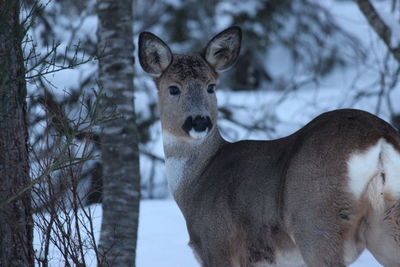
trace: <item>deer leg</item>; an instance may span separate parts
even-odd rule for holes
[[[326,230],[320,229],[321,230],[320,234],[312,233],[307,234],[307,232],[295,233],[294,236],[296,242],[299,248],[305,262],[307,266],[312,267],[326,266],[327,267],[345,267],[344,261],[343,248],[342,244],[340,241],[340,237],[331,233],[327,232]],[[310,236],[314,236],[314,241],[310,241]]]
[[[217,242],[212,241],[214,240],[208,240],[208,242],[203,241],[199,243],[190,242],[189,245],[192,249],[195,257],[202,267],[230,267],[239,266],[244,267],[248,266],[247,263],[242,263],[241,260],[240,255],[233,255],[236,254],[232,252],[232,248],[224,242],[223,243]]]
[[[397,201],[397,202],[388,209],[387,210],[385,214],[384,220],[388,225],[392,236],[394,241],[399,247],[400,249],[400,200]]]
[[[230,256],[226,255],[226,253],[223,249],[215,248],[216,249],[209,250],[206,255],[197,254],[197,257],[202,267],[231,267],[240,266],[242,265],[238,262],[234,261],[234,259]]]
[[[400,266],[400,257],[399,253],[400,249],[400,199],[394,203],[390,203],[384,213],[374,214],[371,216],[369,224],[373,227],[371,227],[372,231],[367,232],[367,247],[379,262],[385,266]]]
[[[293,213],[291,217],[291,222],[292,236],[296,245],[299,249],[307,266],[312,267],[326,266],[327,267],[342,267],[346,266],[345,261],[346,252],[345,247],[351,231],[353,217],[351,208],[343,208],[346,201],[340,201],[337,203],[330,201],[331,205],[319,205],[327,207],[324,209],[319,209],[314,205],[317,203],[308,203],[312,208],[306,213]]]

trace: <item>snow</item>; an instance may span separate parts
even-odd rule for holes
[[[82,238],[85,249],[85,263],[87,267],[96,267],[96,259],[92,240],[89,236],[88,232],[84,229],[85,227],[90,228],[89,216],[93,224],[93,231],[96,241],[98,241],[101,227],[101,223],[102,209],[100,205],[93,205],[85,208],[85,213],[81,210],[78,211],[78,223],[85,226],[80,228],[80,234]],[[58,219],[62,224],[63,231],[59,228],[54,226],[56,219],[53,223],[53,229],[57,229],[56,231],[52,231],[51,235],[51,239],[55,240],[63,247],[62,239],[65,238],[65,233],[67,233],[69,238],[73,240],[77,240],[77,232],[74,227],[76,222],[76,218],[72,211],[64,213],[58,213]],[[35,214],[33,220],[34,218],[35,225],[33,233],[34,238],[33,243],[36,257],[40,259],[44,259],[45,251],[44,241],[46,236],[38,225],[44,226],[49,225],[50,217],[48,214]],[[55,247],[53,242],[50,242],[49,247],[48,259],[49,261],[49,266],[67,266],[60,250]],[[75,245],[73,241],[70,243]],[[72,260],[70,260],[70,264],[72,264]]]
[[[251,124],[257,122],[266,127],[275,127],[275,132],[258,131],[254,130],[248,131],[236,127],[227,121],[220,118],[219,125],[232,130],[224,132],[224,137],[231,141],[237,141],[243,139],[274,139],[289,135],[321,113],[334,109],[351,107],[373,112],[377,99],[373,97],[369,98],[363,98],[355,103],[353,101],[354,97],[360,91],[350,91],[345,87],[336,86],[333,84],[325,84],[325,88],[320,90],[313,88],[305,88],[299,91],[290,92],[287,96],[278,91],[232,92],[221,90],[217,90],[217,95],[219,106],[222,107],[226,106],[237,107],[234,114],[234,118],[238,121]],[[379,115],[383,119],[389,121],[390,112],[387,106],[383,106]],[[392,94],[392,99],[400,99],[400,90],[394,90]]]
[[[262,2],[258,1],[250,0],[246,1],[234,1],[234,5],[230,2],[226,2],[222,1],[222,2],[218,4],[216,8],[222,13],[226,12],[227,13],[235,14],[240,13],[238,12],[244,13],[250,17],[255,17],[257,10],[262,7]]]
[[[141,202],[141,210],[138,239],[137,264],[138,267],[200,267],[195,259],[191,250],[187,244],[189,240],[184,219],[177,206],[173,200],[147,200]],[[349,266],[353,267],[379,267],[381,266],[368,251],[365,251],[356,262]]]
[[[137,249],[137,267],[200,267],[195,259],[191,250],[187,244],[189,240],[184,219],[176,203],[172,200],[142,200],[140,206],[140,210],[139,227]],[[358,260],[350,266],[353,267],[377,267],[381,266],[368,251],[364,251]],[[100,205],[91,205],[90,211],[94,220],[94,226],[96,239],[98,240],[101,222],[101,217],[102,211]],[[60,252],[52,246],[50,249],[51,260],[48,266],[63,266]],[[88,250],[85,258],[88,267],[96,267],[93,251]],[[40,248],[40,242],[42,237],[35,227],[34,236],[34,245],[38,255]]]
[[[188,245],[188,235],[186,231],[186,225],[183,217],[174,201],[170,200],[141,201],[140,212],[140,217],[138,238],[137,263],[138,267],[181,267],[199,266],[194,258],[191,250]]]

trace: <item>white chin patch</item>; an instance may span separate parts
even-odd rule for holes
[[[207,135],[208,131],[208,129],[205,130],[200,132],[196,131],[193,129],[192,128],[189,132],[189,134],[192,138],[197,139],[202,139]]]

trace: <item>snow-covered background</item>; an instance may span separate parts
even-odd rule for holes
[[[137,267],[198,267],[199,265],[195,259],[191,250],[188,245],[188,236],[184,219],[179,209],[173,200],[145,200],[141,202],[140,211],[139,228],[137,248]],[[379,267],[381,266],[368,251],[365,251],[356,262],[351,265],[351,267]],[[94,229],[98,236],[100,230],[101,216],[101,205],[93,205],[90,209],[93,215]],[[51,261],[49,266],[64,266],[65,264],[61,255],[56,249],[51,248],[50,257]],[[96,266],[95,258],[93,253],[88,252],[85,256],[87,266]],[[36,249],[40,251],[40,242],[41,238],[36,231],[34,244]]]
[[[185,222],[176,204],[172,201],[149,200],[141,202],[141,210],[138,241],[138,251],[137,266],[142,267],[198,267],[199,265],[196,261],[188,244],[188,236],[186,232],[181,230],[185,228]],[[368,251],[365,251],[356,262],[351,265],[351,267],[379,267],[381,266]]]
[[[217,95],[220,107],[236,107],[233,119],[244,124],[249,122],[259,124],[261,129],[274,128],[270,131],[249,130],[221,116],[220,123],[224,136],[230,141],[245,139],[272,139],[288,135],[322,112],[338,108],[354,107],[376,113],[382,118],[389,121],[391,112],[400,112],[400,88],[398,84],[388,92],[392,105],[381,104],[377,109],[379,98],[379,89],[376,83],[380,78],[382,69],[391,72],[396,64],[392,62],[388,66],[382,61],[387,50],[368,24],[353,1],[317,1],[330,11],[338,24],[354,35],[360,40],[367,52],[365,61],[352,64],[336,69],[316,83],[308,83],[299,90],[229,91],[224,84],[220,84]],[[179,210],[169,194],[162,191],[166,186],[163,164],[160,162],[154,170],[151,159],[144,154],[141,157],[142,177],[154,176],[154,182],[161,192],[154,192],[158,197],[165,196],[165,200],[143,200],[141,204],[137,257],[137,267],[193,267],[198,266],[187,243],[188,239],[184,220]],[[93,61],[74,70],[62,71],[48,76],[48,78],[57,94],[61,96],[71,87],[75,86],[93,74],[96,65]],[[291,75],[297,83],[308,79],[307,75],[294,70],[286,50],[279,45],[269,51],[264,63],[275,77]],[[151,81],[136,64],[137,78],[135,82],[137,88],[135,104],[138,111],[145,118],[150,106],[156,100],[156,90]],[[163,159],[160,123],[156,123],[150,127],[151,141],[142,146],[142,150]],[[91,39],[95,39],[94,35],[97,25],[96,16],[89,16],[82,24],[75,26],[83,31],[92,33]],[[381,266],[366,251],[352,266],[363,267]],[[92,204],[89,211],[93,213],[95,233],[99,234],[101,218],[101,206]],[[55,246],[50,248],[51,261],[49,266],[65,266]],[[386,1],[374,2],[382,14],[390,14]],[[37,251],[40,251],[42,237],[39,231],[35,231],[35,244]],[[90,266],[95,266],[94,254],[89,251],[85,257]],[[222,18],[217,27],[219,31],[230,24],[230,20]],[[233,6],[222,6],[221,9],[228,10]],[[61,36],[62,27],[55,32]],[[147,88],[137,87],[144,84]],[[397,23],[399,18],[393,18]],[[161,30],[154,27],[156,32]],[[69,36],[64,36],[67,41]],[[31,91],[35,87],[31,85]],[[49,8],[53,8],[50,3]],[[248,12],[252,12],[251,7]]]

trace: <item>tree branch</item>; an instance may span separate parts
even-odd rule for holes
[[[394,34],[391,29],[384,21],[369,0],[357,0],[358,7],[364,15],[368,21],[370,25],[378,35],[383,41],[391,52],[395,59],[400,62],[400,44],[397,44],[397,47],[393,47],[391,43],[392,34]]]

